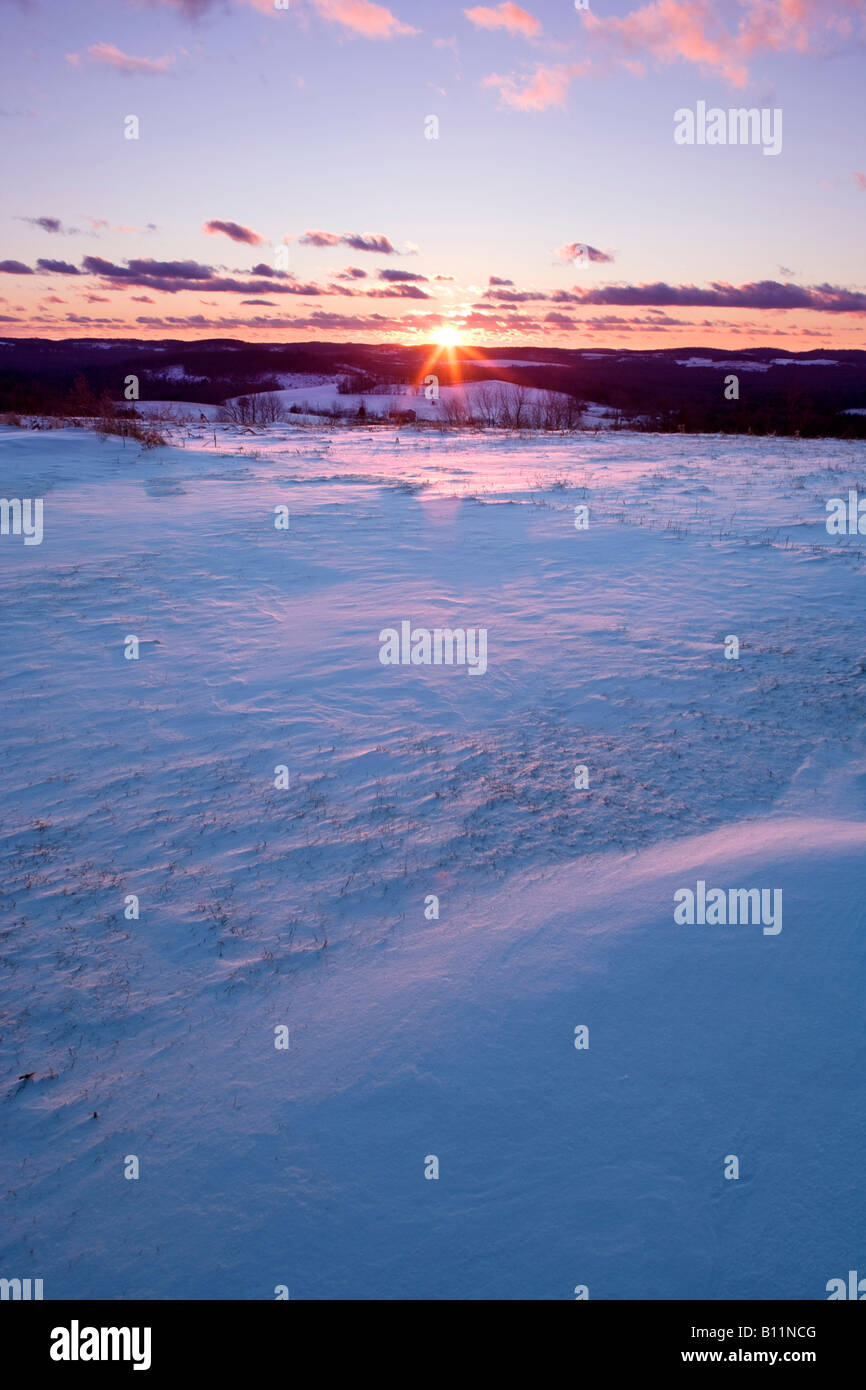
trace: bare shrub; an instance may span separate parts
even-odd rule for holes
[[[131,439],[141,444],[143,449],[150,449],[166,445],[167,440],[153,425],[144,419],[124,414],[104,415],[99,417],[94,426],[96,432],[102,437],[115,436]]]
[[[143,449],[150,449],[166,445],[167,441],[154,426],[145,423],[133,422],[131,428],[128,432],[129,436],[141,444]]]
[[[284,417],[284,409],[279,393],[266,392],[242,396],[233,401],[225,401],[220,409],[219,416],[221,421],[243,425],[265,425],[280,422]]]

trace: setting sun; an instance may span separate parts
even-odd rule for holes
[[[453,347],[461,345],[461,336],[459,331],[453,325],[445,325],[438,330],[435,337],[435,341],[442,347]]]

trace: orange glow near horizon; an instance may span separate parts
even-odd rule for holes
[[[617,349],[648,351],[687,348],[715,348],[734,356],[746,349],[778,346],[791,352],[866,350],[866,315],[815,311],[755,310],[747,314],[711,307],[698,313],[690,307],[660,309],[650,316],[645,309],[574,307],[532,323],[522,311],[523,322],[511,322],[512,311],[506,307],[484,313],[463,303],[437,309],[367,324],[362,316],[323,315],[330,321],[319,326],[312,310],[295,325],[293,313],[279,308],[272,321],[263,314],[246,318],[231,296],[215,296],[209,301],[189,289],[167,297],[154,291],[130,298],[117,282],[66,276],[51,281],[36,274],[17,278],[10,273],[0,276],[0,335],[5,340],[35,338],[57,341],[75,339],[199,342],[214,339],[232,339],[251,343],[315,343],[423,347],[438,361],[444,356],[455,370],[462,359],[476,357],[475,343],[507,354],[510,347],[544,346],[570,350]]]
[[[479,359],[481,355],[477,350],[462,340],[462,333],[458,325],[444,324],[435,332],[434,339],[436,346],[425,362],[420,373],[420,379],[422,383],[429,374],[437,375],[436,366],[444,359],[453,382],[461,381],[460,364],[462,358]]]

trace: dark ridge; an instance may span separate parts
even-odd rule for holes
[[[650,350],[616,349],[589,346],[574,348],[482,346],[451,353],[432,345],[381,345],[323,342],[249,343],[239,339],[163,340],[75,338],[61,340],[0,338],[0,411],[16,413],[63,413],[81,378],[91,395],[122,400],[125,377],[138,376],[141,398],[218,404],[230,397],[278,388],[282,373],[309,373],[337,378],[353,372],[366,380],[396,385],[417,383],[434,370],[442,386],[495,378],[537,388],[552,389],[608,408],[618,426],[647,430],[798,435],[809,437],[866,438],[866,415],[844,414],[851,409],[866,410],[866,351],[819,348],[801,353],[777,348],[708,348],[699,346]],[[738,376],[739,399],[725,399],[725,379]],[[490,368],[490,360],[508,360],[514,366]],[[691,358],[704,358],[708,365],[682,366]],[[168,367],[181,368],[184,376],[163,375]]]

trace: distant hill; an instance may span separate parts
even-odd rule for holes
[[[141,398],[217,404],[245,393],[279,389],[287,377],[326,381],[354,374],[365,381],[364,390],[414,384],[434,370],[442,387],[495,378],[535,388],[554,390],[607,409],[616,425],[653,430],[748,433],[866,438],[866,351],[820,349],[802,354],[771,348],[724,350],[699,346],[649,351],[592,348],[486,347],[445,351],[434,345],[414,346],[308,342],[255,344],[233,339],[176,340],[0,338],[0,411],[30,412],[60,410],[77,377],[83,376],[91,392],[121,399],[126,376],[138,376]],[[739,399],[725,399],[725,382],[736,375]]]

